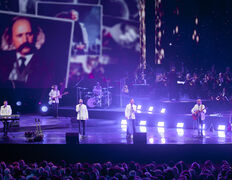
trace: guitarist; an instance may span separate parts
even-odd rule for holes
[[[199,136],[203,136],[203,122],[205,119],[206,109],[204,104],[203,106],[201,99],[197,99],[196,103],[192,109],[191,111],[193,116],[193,119],[196,120],[197,120],[197,124],[198,134]],[[200,124],[201,128],[199,126]]]
[[[53,85],[51,91],[49,93],[49,100],[51,103],[53,111],[53,115],[56,119],[58,117],[58,113],[59,99],[62,97],[59,90],[58,91],[58,87],[57,85]]]

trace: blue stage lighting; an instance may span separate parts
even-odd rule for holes
[[[17,101],[16,104],[17,106],[21,106],[22,104],[22,102],[21,101]]]
[[[45,113],[48,111],[48,107],[44,105],[41,107],[41,111]]]

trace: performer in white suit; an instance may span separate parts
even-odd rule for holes
[[[4,105],[1,106],[0,115],[4,116],[7,115],[12,115],[12,110],[10,104],[9,106],[7,101],[4,101]]]
[[[197,99],[197,104],[195,104],[191,111],[193,115],[197,121],[197,123],[198,135],[203,136],[203,131],[202,133],[203,127],[203,122],[205,119],[206,109],[204,104],[203,106],[201,99]],[[199,124],[202,127],[200,128],[199,129]]]
[[[79,103],[80,104],[76,105],[77,119],[78,121],[79,119],[79,132],[81,135],[81,124],[82,122],[83,131],[82,135],[85,136],[85,121],[88,120],[88,112],[87,107],[84,103],[83,105],[83,100],[81,99],[80,98]]]
[[[52,107],[53,113],[52,111],[53,116],[57,118],[58,116],[58,115],[59,99],[62,98],[62,97],[59,90],[58,91],[58,87],[57,85],[53,85],[51,91],[49,93],[49,104],[53,106]]]
[[[125,116],[127,120],[127,138],[133,138],[133,133],[135,133],[135,121],[136,117],[135,115],[137,106],[136,108],[136,105],[134,103],[134,99],[131,99],[129,104],[126,107],[125,112]]]

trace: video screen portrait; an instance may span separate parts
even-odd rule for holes
[[[0,33],[1,40],[0,49],[0,82],[1,88],[49,88],[52,84],[64,82],[65,84],[69,57],[71,41],[71,34],[73,26],[72,21],[55,19],[46,17],[32,16],[24,16],[21,14],[0,11],[0,22],[1,20]]]
[[[101,6],[81,5],[70,4],[58,3],[40,3],[40,1],[37,5],[37,14],[39,15],[55,17],[63,19],[67,19],[75,21],[73,36],[72,49],[72,57],[79,55],[101,55],[101,22],[102,24],[101,17]]]

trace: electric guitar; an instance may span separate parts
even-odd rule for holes
[[[193,120],[197,120],[200,115],[200,113],[206,109],[208,109],[206,107],[201,110],[195,111],[192,115]]]
[[[56,98],[60,98],[65,95],[69,94],[69,92],[65,92],[63,93],[58,96],[51,97],[50,95],[49,100],[48,104],[51,105]]]

